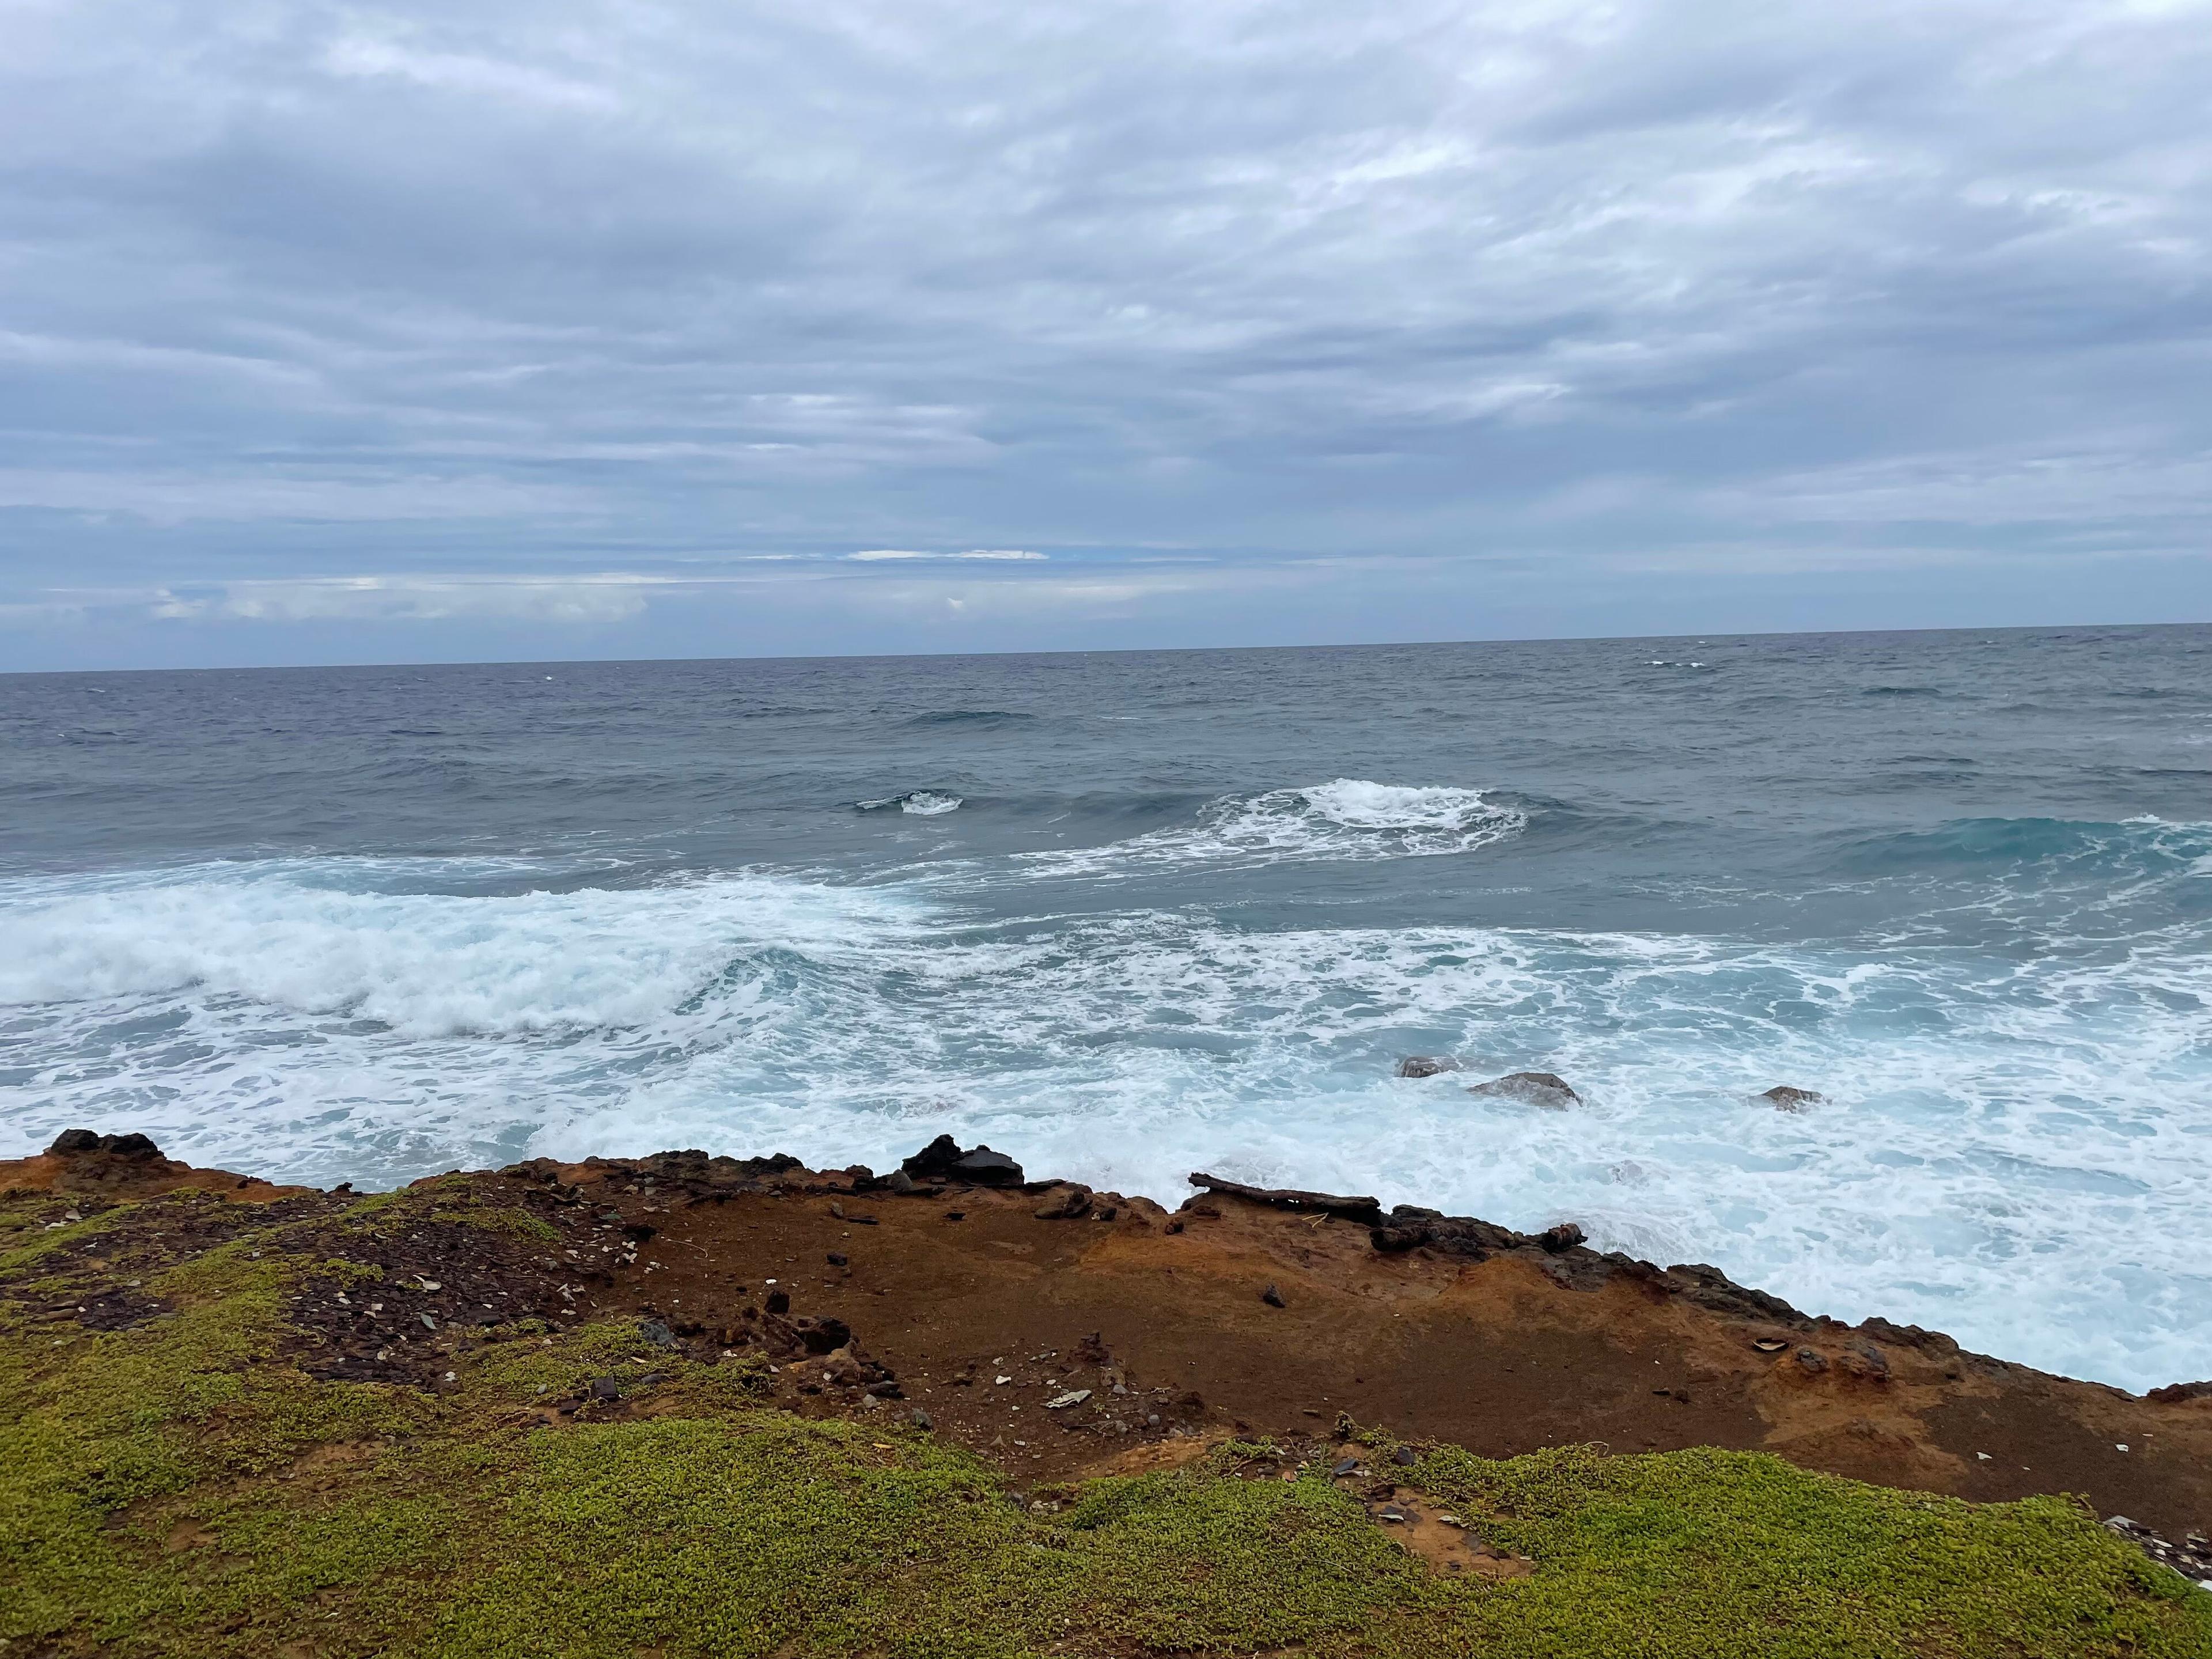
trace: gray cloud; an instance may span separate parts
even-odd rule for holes
[[[28,664],[309,654],[894,647],[954,620],[931,648],[1431,634],[1700,627],[2019,620],[2201,612],[2212,434],[2207,404],[2212,5],[1926,3],[1853,8],[1412,3],[1366,17],[1316,3],[898,4],[170,5],[113,16],[69,0],[16,0],[0,94],[0,652]]]

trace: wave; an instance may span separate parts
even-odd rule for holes
[[[2212,823],[2172,822],[2146,817],[2116,822],[2033,817],[1990,817],[1955,820],[1929,830],[1895,832],[1854,840],[1842,851],[1843,863],[1873,870],[1982,866],[1995,870],[2087,866],[2087,872],[2121,877],[2197,872],[2212,854]]]
[[[989,727],[1031,721],[1038,717],[1030,713],[993,709],[951,709],[921,713],[908,719],[902,724],[909,728]]]
[[[1012,1149],[1034,1167],[1172,1200],[1188,1169],[1430,1203],[1528,1228],[1574,1218],[1603,1243],[1664,1259],[1709,1260],[1818,1311],[1909,1318],[2031,1362],[2136,1386],[2172,1380],[2202,1360],[2212,1141],[2200,1131],[2212,964],[2202,928],[2094,957],[2059,951],[2031,962],[1946,947],[1765,946],[1715,938],[1455,927],[1245,928],[1209,915],[1146,909],[993,922],[904,889],[851,889],[754,872],[551,891],[557,873],[427,860],[377,873],[354,861],[296,860],[144,876],[11,883],[0,896],[9,1070],[0,1075],[0,1121],[20,1148],[72,1126],[143,1128],[194,1160],[309,1179],[401,1180],[465,1163],[688,1146],[882,1165],[942,1127]],[[1226,802],[1221,820],[1288,821],[1307,836],[1452,837],[1489,822],[1477,804],[1362,783]],[[1403,1053],[1455,1053],[1480,1075],[1539,1068],[1569,1077],[1589,1106],[1556,1115],[1468,1099],[1454,1078],[1407,1084],[1388,1075]],[[1747,1104],[1753,1091],[1784,1082],[1821,1090],[1836,1106],[1793,1117]]]
[[[727,876],[629,888],[466,891],[472,880],[514,885],[515,860],[416,860],[362,882],[359,860],[185,868],[153,881],[94,880],[61,897],[7,908],[8,932],[17,947],[0,966],[0,1006],[185,998],[202,1006],[245,1001],[293,1013],[367,1021],[402,1037],[490,1036],[630,1029],[653,1024],[725,971],[734,953],[753,947],[798,948],[879,933],[906,910],[884,894],[750,876]]]
[[[1358,861],[1468,853],[1504,841],[1526,828],[1526,812],[1468,787],[1390,785],[1353,778],[1217,799],[1200,808],[1194,823],[1169,827],[1097,848],[1016,854],[1017,864],[1036,873],[1120,876],[1176,866],[1255,866],[1294,861]]]
[[[954,794],[927,790],[915,790],[905,793],[856,803],[856,810],[863,811],[880,811],[896,806],[904,813],[919,816],[939,816],[957,810],[964,804],[963,798]]]

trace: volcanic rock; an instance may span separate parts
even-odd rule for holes
[[[1769,1103],[1779,1110],[1792,1113],[1802,1113],[1811,1105],[1825,1103],[1826,1097],[1816,1091],[1788,1085],[1777,1085],[1760,1093],[1757,1097]]]
[[[1450,1057],[1416,1055],[1401,1059],[1395,1067],[1395,1075],[1401,1079],[1424,1079],[1463,1069],[1463,1062]]]
[[[1468,1094],[1481,1097],[1503,1097],[1549,1109],[1563,1109],[1582,1103],[1577,1091],[1556,1074],[1540,1072],[1516,1073],[1468,1088]]]

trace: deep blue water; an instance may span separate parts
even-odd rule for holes
[[[1176,1200],[1191,1168],[1431,1203],[1529,1227],[1567,1217],[1638,1255],[1711,1261],[1816,1310],[1919,1321],[2007,1356],[2139,1388],[2212,1370],[2212,629],[2180,628],[1627,641],[1238,652],[0,677],[0,1152],[28,1150],[68,1126],[146,1128],[179,1156],[305,1180],[380,1182],[511,1157],[693,1146],[884,1164],[941,1127],[1010,1150],[1034,1168]],[[1566,1075],[1587,1105],[1553,1115],[1389,1073],[1413,1052]],[[1796,1117],[1751,1098],[1784,1081],[1830,1097]]]

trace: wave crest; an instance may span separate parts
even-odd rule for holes
[[[1020,855],[1030,868],[1051,875],[1115,875],[1177,865],[1249,867],[1290,861],[1359,861],[1468,853],[1504,840],[1526,828],[1526,813],[1473,788],[1446,786],[1402,786],[1341,778],[1324,783],[1221,799],[1201,809],[1197,821],[1098,848]]]
[[[964,804],[963,798],[951,793],[927,790],[916,790],[896,795],[859,802],[855,805],[858,811],[870,811],[897,807],[904,813],[920,816],[939,816],[955,811]]]

